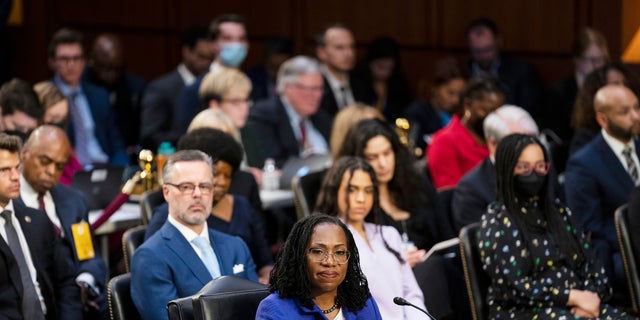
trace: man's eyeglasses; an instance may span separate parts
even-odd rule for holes
[[[346,250],[338,250],[334,252],[330,252],[322,249],[316,248],[310,248],[308,251],[308,255],[311,260],[318,263],[326,261],[330,254],[333,258],[337,264],[343,264],[347,263],[350,256],[350,252]]]
[[[84,56],[82,55],[78,55],[74,56],[59,56],[55,58],[55,60],[63,64],[67,65],[73,62],[73,63],[77,63],[76,64],[82,61],[84,61]]]
[[[242,104],[247,104],[248,107],[252,107],[254,103],[253,102],[251,99],[222,99],[221,102],[226,103],[228,103],[234,106],[236,106]]]
[[[516,173],[525,176],[531,175],[533,171],[534,171],[540,175],[547,175],[549,171],[551,166],[551,162],[537,162],[533,167],[530,163],[524,162],[518,162],[515,167]]]
[[[172,186],[176,188],[184,195],[192,195],[197,187],[203,195],[209,195],[213,192],[214,186],[212,183],[203,183],[196,185],[192,183],[188,182],[181,183],[179,184],[175,184],[166,182],[163,184],[167,185]]]
[[[310,86],[304,85],[300,83],[297,82],[293,84],[294,86],[295,87],[305,93],[322,93],[323,91],[323,87],[321,86]]]

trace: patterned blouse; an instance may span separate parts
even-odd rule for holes
[[[603,302],[612,295],[602,264],[589,257],[593,256],[590,246],[585,240],[583,233],[574,226],[570,218],[571,212],[566,208],[559,206],[558,210],[566,224],[566,230],[578,240],[584,254],[576,253],[569,257],[564,254],[546,227],[546,223],[536,205],[522,206],[520,214],[533,214],[534,227],[529,230],[529,244],[525,244],[525,239],[504,206],[499,203],[494,203],[489,206],[488,211],[482,218],[482,227],[478,236],[478,246],[485,271],[491,278],[491,284],[488,290],[487,299],[490,319],[575,319],[567,305],[570,289],[588,290],[597,293]],[[626,315],[617,309],[601,303],[600,308],[601,319],[628,319]]]

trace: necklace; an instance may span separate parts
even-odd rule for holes
[[[332,307],[328,309],[324,310],[321,310],[323,314],[328,314],[334,311],[338,308],[338,302],[336,301]]]

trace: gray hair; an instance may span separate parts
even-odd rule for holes
[[[510,134],[517,133],[527,134],[536,136],[540,133],[537,124],[526,110],[520,107],[513,105],[503,105],[488,115],[485,119],[483,124],[483,128],[486,140],[492,140],[499,142],[505,137]]]
[[[209,167],[212,171],[213,163],[212,158],[204,152],[197,150],[182,150],[170,155],[166,163],[163,168],[163,182],[170,182],[172,177],[173,171],[175,164],[179,162],[194,161],[199,161],[206,162]]]
[[[285,86],[296,82],[298,77],[302,75],[314,73],[320,73],[320,66],[317,60],[308,56],[298,55],[284,62],[279,69],[277,77],[277,92],[282,93]]]

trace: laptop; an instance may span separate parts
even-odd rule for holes
[[[102,168],[89,171],[76,172],[73,178],[71,187],[81,192],[85,197],[90,210],[100,210],[104,209],[120,194],[122,186],[124,183],[123,178],[124,168]]]

